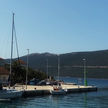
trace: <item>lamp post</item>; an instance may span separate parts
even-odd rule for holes
[[[27,49],[28,54],[27,55],[27,65],[26,76],[26,88],[27,90],[27,85],[28,77],[27,79],[28,73],[28,63],[29,53],[29,49]]]
[[[84,65],[84,85],[87,86],[87,78],[86,65],[86,59],[83,59]]]

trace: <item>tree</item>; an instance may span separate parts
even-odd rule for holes
[[[17,61],[13,61],[12,63],[12,67],[11,80],[12,85],[16,84],[17,83],[23,83],[24,84],[26,80],[26,67],[27,66],[23,65]],[[28,76],[28,81],[29,81],[34,78],[41,80],[46,79],[47,78],[47,74],[46,76],[45,72],[42,72],[37,70],[33,70],[33,69],[29,67],[28,72],[28,74],[27,78]],[[5,69],[6,67],[9,71],[10,69],[10,68],[9,64],[5,64]]]

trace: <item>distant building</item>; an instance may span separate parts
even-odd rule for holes
[[[5,67],[0,67],[0,83],[5,84],[9,83],[8,82],[9,76],[9,71],[4,68]]]

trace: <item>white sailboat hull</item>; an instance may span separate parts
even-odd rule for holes
[[[22,91],[12,90],[0,90],[0,100],[3,99],[11,99],[21,97],[23,92]]]
[[[67,90],[61,89],[57,90],[51,90],[51,94],[54,95],[61,95],[66,94]]]

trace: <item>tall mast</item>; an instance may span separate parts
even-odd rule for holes
[[[11,79],[12,67],[12,62],[13,50],[13,37],[14,25],[14,14],[13,12],[12,25],[12,34],[11,47],[11,52],[10,65],[10,75],[9,88],[11,84]]]

